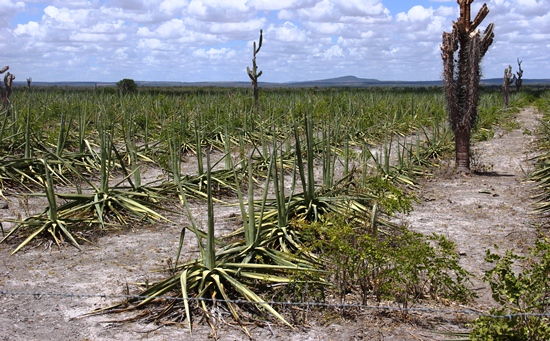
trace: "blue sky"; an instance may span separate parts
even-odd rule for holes
[[[395,14],[402,12],[407,12],[413,7],[418,5],[422,6],[426,8],[433,7],[438,7],[445,2],[445,1],[441,1],[437,2],[426,0],[421,1],[413,0],[393,0],[391,1],[382,1],[385,7],[389,9],[391,13]],[[446,5],[456,5],[456,1],[450,0],[452,1],[446,1],[447,3]]]
[[[348,75],[385,80],[438,80],[441,76],[440,44],[442,31],[450,31],[459,11],[456,0],[162,0],[36,0],[24,1],[0,0],[0,66],[8,65],[19,81],[31,76],[36,81],[117,81],[123,78],[152,81],[248,81],[245,67],[251,65],[253,41],[258,40],[260,28],[264,33],[264,44],[257,58],[259,69],[264,71],[260,81],[283,82],[322,79]],[[495,41],[485,57],[483,65],[484,77],[500,78],[508,64],[517,69],[516,57],[521,59],[525,78],[550,78],[550,0],[490,0],[486,3],[491,11],[481,26],[482,30],[491,22],[495,23]],[[477,0],[472,4],[474,15],[484,2]]]

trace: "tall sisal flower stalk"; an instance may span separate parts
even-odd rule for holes
[[[260,36],[257,48],[256,46],[256,42],[253,43],[253,57],[252,61],[253,65],[251,70],[248,66],[247,68],[247,72],[250,78],[253,87],[254,95],[254,104],[257,112],[259,108],[259,95],[258,78],[262,75],[262,71],[258,72],[258,68],[256,62],[256,56],[259,52],[262,46],[263,38],[263,30],[260,30]]]
[[[456,0],[460,7],[460,16],[457,22],[453,22],[452,33],[444,32],[442,38],[442,56],[444,67],[444,85],[450,122],[455,136],[456,160],[457,172],[464,173],[470,173],[470,140],[471,130],[477,121],[478,113],[477,108],[479,97],[479,82],[481,75],[480,64],[483,57],[492,43],[494,36],[494,24],[490,24],[482,34],[476,29],[490,11],[485,3],[473,21],[471,21],[471,11],[470,7],[474,0]]]

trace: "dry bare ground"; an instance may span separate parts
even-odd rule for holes
[[[452,165],[440,170],[436,176],[421,183],[418,195],[419,202],[411,214],[396,218],[418,232],[443,234],[456,243],[464,267],[475,275],[473,286],[480,298],[467,307],[436,302],[414,308],[433,308],[443,311],[379,312],[364,309],[342,314],[336,309],[311,313],[308,319],[292,330],[276,323],[248,326],[255,339],[280,340],[437,340],[446,338],[431,331],[464,331],[467,318],[474,318],[457,312],[468,308],[484,311],[493,304],[487,285],[480,280],[487,266],[483,260],[486,250],[498,244],[501,249],[526,250],[533,242],[537,230],[531,225],[535,218],[530,213],[530,185],[524,181],[525,173],[531,169],[530,151],[534,150],[534,136],[527,133],[535,130],[538,116],[533,109],[526,109],[517,115],[518,127],[509,132],[497,130],[493,139],[475,145],[475,165],[485,173],[468,176],[456,176],[450,171]],[[192,337],[185,325],[159,325],[134,322],[116,322],[133,315],[116,315],[82,316],[96,308],[104,307],[121,299],[109,296],[124,294],[128,285],[130,292],[135,292],[134,282],[153,282],[164,276],[156,271],[176,256],[181,228],[186,222],[182,216],[172,223],[137,226],[132,230],[110,232],[95,239],[96,245],[84,244],[82,252],[69,245],[59,248],[46,242],[25,249],[14,256],[8,256],[16,246],[16,241],[0,245],[0,291],[13,293],[0,296],[0,340],[165,340],[169,339],[200,340],[212,337],[210,327],[196,319]],[[10,207],[0,211],[0,219],[5,219],[25,210],[36,211],[41,209],[36,199],[26,200],[9,195]],[[228,319],[227,323],[219,322],[218,336],[220,340],[240,340],[248,337]],[[223,211],[217,215],[217,226],[226,226],[226,232],[235,227],[223,222],[232,213]],[[188,238],[185,244],[187,258],[195,257],[193,238]],[[66,296],[27,295],[26,293],[82,294],[80,297]],[[205,208],[197,203],[193,210],[200,217]]]

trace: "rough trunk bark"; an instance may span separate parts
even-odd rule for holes
[[[470,174],[470,134],[471,132],[469,128],[459,129],[455,132],[455,139],[456,171],[459,173],[463,173]]]
[[[471,130],[475,125],[478,113],[477,108],[479,97],[479,82],[481,74],[480,65],[481,60],[487,51],[493,40],[494,34],[494,25],[490,23],[482,35],[477,29],[478,25],[482,22],[489,12],[487,5],[483,5],[473,21],[471,21],[471,4],[475,0],[456,0],[460,7],[460,16],[457,21],[453,23],[453,29],[451,33],[444,32],[442,38],[442,58],[444,62],[444,72],[445,90],[450,122],[455,136],[456,170],[460,173],[470,173],[470,138]]]

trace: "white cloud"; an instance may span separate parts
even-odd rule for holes
[[[115,59],[118,60],[122,60],[122,61],[128,58],[127,50],[129,50],[126,48],[119,48],[115,50],[112,56],[114,60]]]
[[[361,17],[368,16],[385,16],[389,14],[389,13],[383,5],[381,1],[375,0],[366,1],[362,0],[340,0],[336,2],[338,10],[345,16],[357,16]]]
[[[449,7],[441,6],[434,11],[434,15],[443,17],[450,18],[457,16],[458,16],[458,9],[455,7]]]
[[[27,35],[34,37],[41,34],[41,30],[40,26],[37,22],[31,21],[26,24],[18,24],[16,28],[12,31],[18,36]]]
[[[413,6],[408,12],[408,19],[412,21],[424,21],[428,20],[432,18],[433,9],[429,8],[429,9],[425,8],[422,6]]]
[[[331,59],[336,58],[340,58],[344,57],[344,53],[342,48],[339,46],[333,46],[331,47],[319,55],[324,59],[330,60]]]
[[[300,7],[292,8],[287,8],[279,12],[279,19],[288,20],[296,18],[316,22],[329,22],[356,21],[359,19],[379,17],[382,18],[389,16],[389,11],[384,7],[380,1],[376,0],[323,0],[315,2],[311,1],[304,4]]]
[[[88,0],[17,1],[0,0],[0,47],[6,61],[16,75],[19,69],[39,80],[42,74],[48,80],[58,77],[116,81],[124,77],[155,80],[248,80],[244,68],[250,63],[252,42],[257,41],[259,28],[264,30],[264,45],[258,57],[258,63],[264,72],[263,81],[282,81],[316,79],[352,74],[362,77],[386,79],[439,79],[441,71],[440,45],[442,31],[450,31],[458,15],[456,0],[431,0],[428,8],[425,1],[412,4],[407,11],[392,16],[385,6],[390,0]],[[517,57],[524,60],[525,77],[536,77],[528,71],[537,70],[536,76],[550,78],[550,64],[547,60],[550,50],[550,0],[486,0],[490,13],[481,26],[482,30],[491,22],[495,23],[495,43],[485,57],[484,72],[486,77],[501,77],[503,65],[514,64]],[[473,16],[484,2],[476,0],[473,4]],[[148,68],[135,68],[144,64]]]
[[[422,6],[418,5],[413,7],[406,13],[402,12],[397,14],[396,17],[397,21],[413,22],[424,22],[433,19],[434,10],[431,8],[425,8]]]
[[[5,9],[12,8],[13,6],[13,1],[7,0],[0,0],[0,9]]]
[[[273,11],[290,10],[294,10],[302,8],[308,8],[314,5],[318,0],[279,0],[275,1],[271,0],[250,0],[246,2],[250,7],[255,9],[264,11],[266,10]]]
[[[226,48],[218,49],[211,48],[207,50],[203,49],[199,49],[193,52],[193,56],[200,58],[214,60],[226,60],[231,58],[235,56],[236,55],[235,51]]]
[[[71,14],[68,9],[64,8],[66,9],[61,10],[58,8],[54,6],[48,6],[44,9],[44,13],[51,18],[57,21],[68,23],[69,22],[74,22],[74,18],[72,18]],[[77,12],[73,12],[71,13],[76,13]]]
[[[180,0],[165,0],[160,3],[159,8],[160,10],[169,14],[174,15],[183,10],[186,5],[186,1]]]
[[[26,6],[24,2],[18,1],[17,2],[10,0],[0,0],[0,28],[9,28],[9,24],[13,16],[18,12],[25,10]]]
[[[270,28],[268,31],[273,39],[279,42],[294,42],[292,43],[299,42],[303,43],[307,41],[307,33],[301,30],[294,24],[290,22],[285,22],[282,26],[274,27]]]
[[[91,0],[93,1],[87,0],[54,0],[52,1],[48,1],[48,3],[50,3],[54,6],[63,7],[73,9],[77,9],[95,7],[99,6],[99,1],[97,0]]]
[[[162,50],[166,48],[166,46],[160,39],[154,38],[147,38],[143,39],[140,39],[138,43],[137,48],[147,50]]]
[[[315,23],[314,26],[316,32],[322,35],[335,35],[342,31],[345,26],[344,24],[340,23]],[[308,27],[311,27],[312,25],[308,25]]]
[[[211,33],[223,35],[229,37],[239,38],[244,38],[243,33],[247,33],[251,32],[258,31],[264,26],[265,22],[261,19],[254,19],[250,20],[241,22],[233,22],[225,23],[227,22],[217,23],[212,23],[210,27],[210,31]]]
[[[253,13],[246,4],[246,0],[234,0],[230,1],[222,0],[191,0],[188,7],[187,13],[196,18],[203,21],[228,22],[238,22],[244,19],[250,18]]]
[[[126,38],[126,34],[116,34],[118,35],[108,34],[89,33],[83,32],[77,32],[69,35],[69,40],[79,42],[103,42],[101,43],[116,41],[122,41]]]
[[[185,25],[182,20],[178,19],[173,19],[169,21],[162,23],[155,31],[155,36],[162,38],[178,38],[185,34]]]

